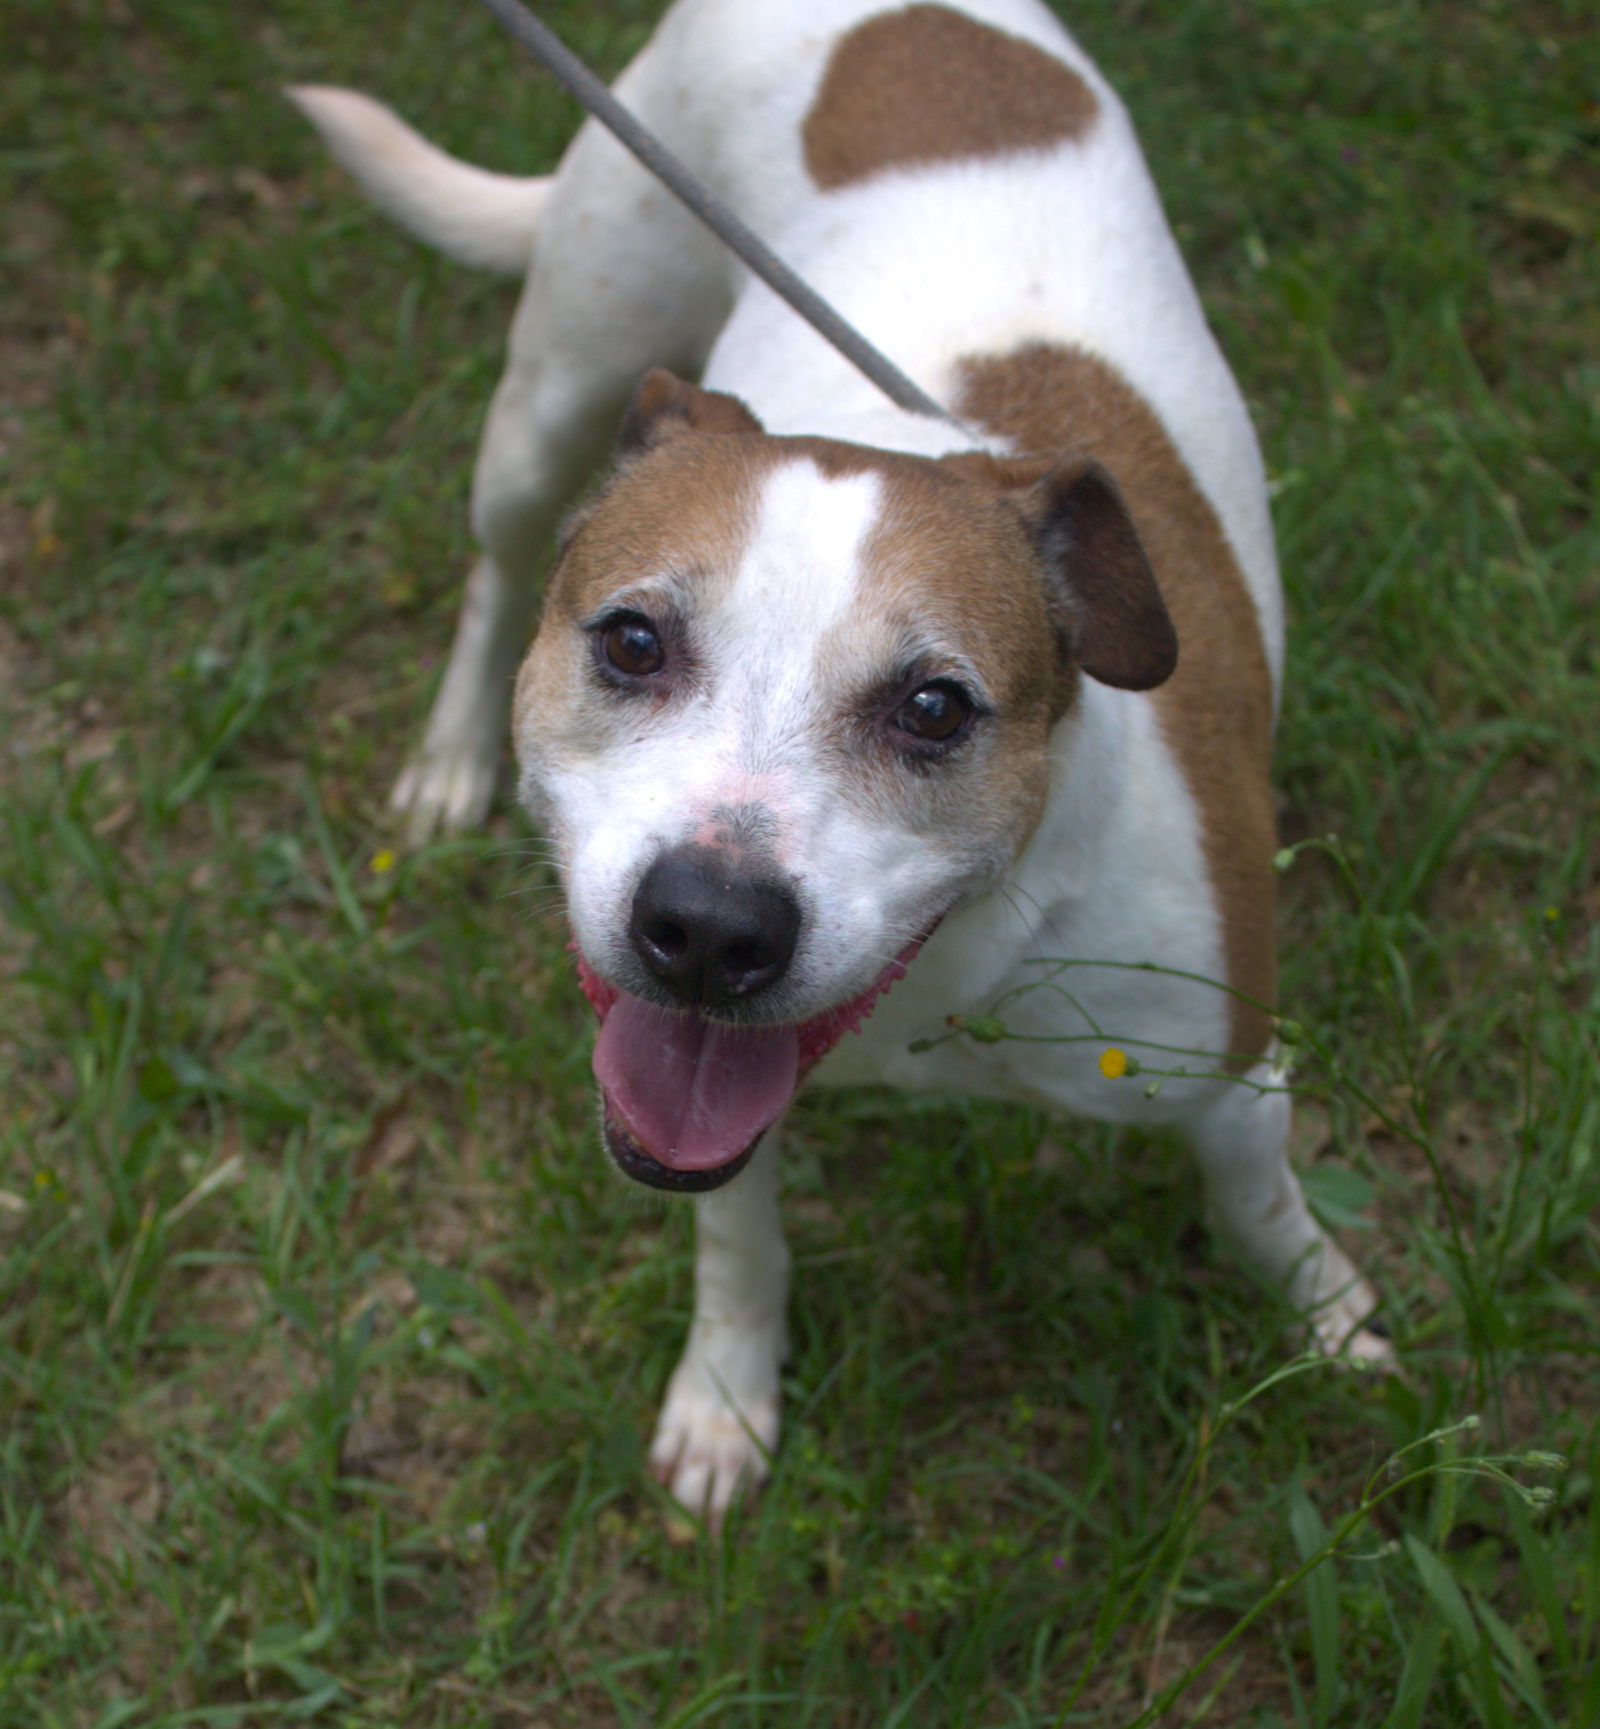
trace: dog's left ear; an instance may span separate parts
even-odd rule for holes
[[[706,390],[682,380],[663,368],[653,368],[643,376],[625,413],[618,435],[618,456],[635,456],[682,432],[761,434],[764,428],[742,401],[729,394]]]
[[[1073,661],[1098,682],[1121,689],[1147,690],[1162,684],[1174,671],[1179,653],[1176,632],[1123,497],[1109,473],[1094,460],[1079,457],[1057,464],[1018,497],[1050,582],[1050,597]]]

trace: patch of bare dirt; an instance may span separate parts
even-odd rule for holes
[[[67,1489],[64,1505],[65,1522],[70,1537],[81,1548],[101,1560],[112,1561],[139,1542],[158,1517],[165,1500],[164,1487],[155,1458],[145,1449],[131,1443],[111,1445]]]

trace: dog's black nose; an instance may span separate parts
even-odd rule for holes
[[[684,1005],[711,1011],[747,999],[781,980],[794,954],[802,918],[795,895],[767,873],[757,876],[735,858],[708,848],[684,847],[663,854],[647,872],[634,896],[630,933],[632,944],[652,976]]]

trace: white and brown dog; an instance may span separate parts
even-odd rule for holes
[[[630,1177],[699,1196],[696,1314],[651,1453],[681,1503],[720,1514],[741,1480],[761,1477],[778,1434],[788,1263],[778,1216],[778,1128],[802,1081],[878,1082],[1023,1100],[1114,1122],[1176,1126],[1199,1157],[1216,1226],[1250,1263],[1282,1284],[1324,1348],[1382,1360],[1387,1347],[1362,1326],[1374,1295],[1310,1216],[1285,1154],[1291,1104],[1274,1061],[1274,823],[1268,769],[1282,651],[1281,601],[1261,462],[1249,419],[1173,241],[1124,108],[1039,0],[893,5],[880,0],[679,0],[618,84],[619,95],[842,313],[972,429],[894,409],[591,122],[549,179],[504,179],[454,162],[362,96],[318,88],[294,93],[334,151],[391,214],[458,258],[526,273],[526,283],[477,469],[473,519],[484,549],[425,741],[395,793],[417,832],[483,815],[542,560],[565,500],[591,471],[631,391],[615,473],[567,525],[534,645],[516,679],[513,730],[525,799],[546,821],[560,861],[584,987],[602,1019],[595,1054],[607,1151]],[[1003,997],[1012,1041],[948,1037],[948,1016],[981,1016]],[[1163,1079],[1119,1075],[1119,1053]]]

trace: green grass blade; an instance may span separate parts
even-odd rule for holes
[[[1303,1583],[1307,1608],[1315,1678],[1314,1709],[1317,1723],[1331,1722],[1339,1707],[1341,1692],[1339,1585],[1334,1562],[1331,1556],[1309,1573]],[[1307,1561],[1327,1547],[1327,1529],[1299,1481],[1291,1487],[1288,1504],[1290,1533],[1301,1560]]]
[[[1461,1659],[1465,1662],[1473,1659],[1480,1642],[1480,1636],[1465,1596],[1444,1562],[1430,1549],[1411,1533],[1406,1533],[1403,1542],[1427,1596],[1434,1605],[1457,1647]]]
[[[1439,1668],[1447,1634],[1443,1621],[1429,1616],[1415,1631],[1405,1652],[1404,1661],[1391,1710],[1383,1722],[1383,1729],[1423,1729],[1425,1720],[1423,1715]]]

